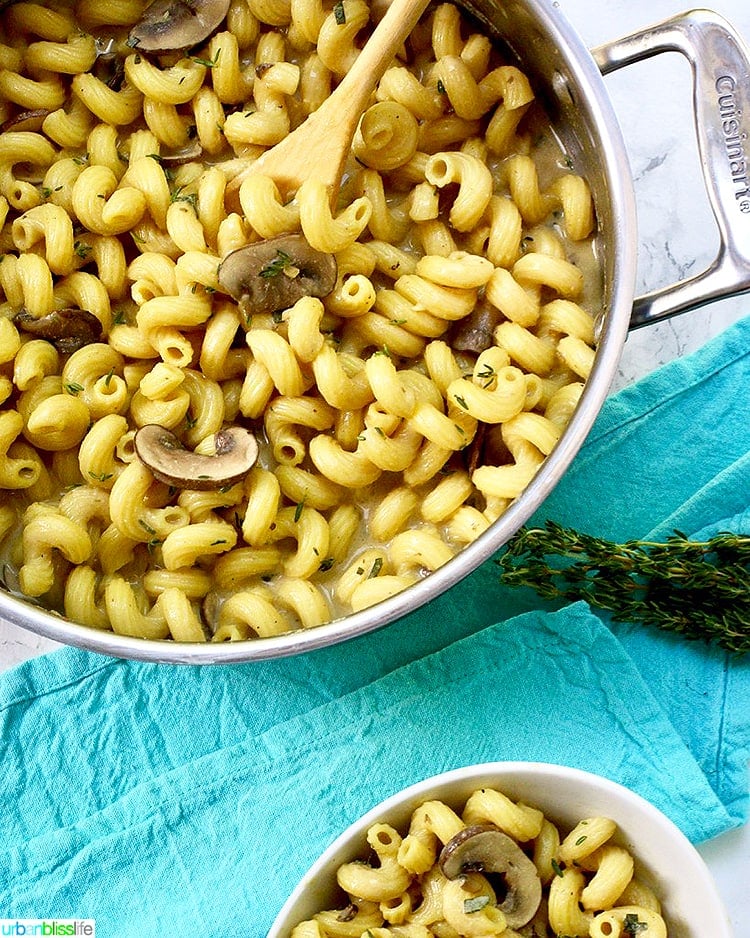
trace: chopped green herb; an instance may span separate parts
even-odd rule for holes
[[[103,482],[107,481],[113,477],[113,473],[96,473],[90,470],[89,471],[89,476],[96,481],[103,483]]]
[[[592,606],[609,611],[614,622],[633,622],[675,633],[688,640],[709,641],[730,652],[741,654],[750,652],[750,537],[723,531],[704,541],[691,540],[678,531],[660,543],[634,540],[616,544],[548,521],[544,528],[523,528],[512,538],[498,562],[502,581],[509,586],[530,586],[545,600],[586,601]]]
[[[454,394],[453,396],[455,401],[460,405],[463,409],[468,410],[468,406],[464,398],[460,396]]]
[[[74,396],[81,392],[84,388],[79,384],[72,382],[65,385],[65,388],[68,393]]]
[[[484,363],[483,367],[477,374],[477,378],[482,379],[484,388],[489,387],[492,382],[496,377],[496,371],[492,366],[487,363]]]
[[[556,876],[561,877],[563,876],[563,870],[564,868],[554,857],[551,861],[551,866]]]
[[[285,252],[278,249],[273,260],[259,271],[259,276],[265,279],[275,278],[285,270],[292,265],[292,258]]]
[[[334,5],[333,10],[335,21],[337,25],[344,25],[346,22],[346,15],[344,7],[342,0],[338,0]]]
[[[193,208],[197,208],[197,193],[187,193],[184,191],[186,187],[184,186],[180,186],[172,193],[170,199],[172,203],[180,201],[185,201],[192,205]]]
[[[382,569],[383,563],[383,557],[378,557],[373,563],[372,567],[368,575],[368,579],[377,577]]]
[[[326,572],[332,568],[335,562],[333,557],[328,557],[321,562],[318,569],[322,572]]]
[[[633,935],[648,930],[648,923],[639,920],[637,913],[626,913],[623,922],[623,933],[627,935]]]
[[[299,521],[304,508],[304,499],[298,503],[295,508],[294,519],[295,523]]]
[[[195,56],[191,57],[193,61],[197,64],[205,66],[207,68],[211,68],[215,67],[218,63],[219,57],[221,52],[221,48],[219,48],[216,53],[213,59],[206,59]]]
[[[463,907],[464,913],[468,914],[480,911],[488,905],[490,901],[489,896],[485,895],[475,896],[464,900]]]

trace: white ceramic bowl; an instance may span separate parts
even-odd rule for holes
[[[306,873],[280,911],[267,938],[288,938],[293,927],[323,909],[340,907],[335,875],[340,863],[367,856],[366,831],[374,822],[385,821],[403,832],[415,807],[427,800],[439,798],[458,810],[476,788],[493,787],[514,799],[537,807],[567,831],[586,816],[602,815],[612,818],[619,826],[618,841],[635,855],[638,875],[652,887],[661,900],[670,938],[733,938],[731,926],[708,869],[697,851],[672,821],[646,800],[628,789],[602,777],[576,769],[543,763],[499,762],[469,766],[434,776],[400,791],[366,813],[335,840]]]

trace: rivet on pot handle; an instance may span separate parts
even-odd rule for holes
[[[643,295],[634,301],[630,327],[641,326],[694,308],[720,298],[750,290],[750,54],[743,40],[727,21],[712,11],[700,9],[691,11],[592,50],[592,55],[603,74],[666,51],[679,51],[690,61],[693,78],[693,100],[698,146],[708,197],[719,229],[720,245],[716,258],[706,270],[693,277]]]

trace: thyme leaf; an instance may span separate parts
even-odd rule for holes
[[[627,913],[624,917],[624,922],[623,933],[627,935],[635,935],[641,932],[648,930],[648,924],[638,919],[637,913]]]
[[[473,912],[479,911],[487,906],[490,901],[489,896],[485,895],[478,896],[465,899],[463,905],[463,910],[465,914],[469,914]]]
[[[280,274],[288,267],[292,265],[292,258],[285,252],[278,249],[273,260],[259,271],[260,278],[268,279],[275,278]]]
[[[738,656],[750,652],[750,536],[721,532],[704,541],[695,541],[678,531],[660,543],[635,540],[617,543],[582,533],[548,520],[544,528],[523,528],[513,537],[497,561],[501,569],[501,579],[506,585],[532,587],[543,599],[569,601],[586,600],[591,606],[608,611],[614,622],[632,622],[673,632],[685,639],[710,642]]]

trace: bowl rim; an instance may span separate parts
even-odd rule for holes
[[[435,797],[443,797],[449,803],[460,803],[476,788],[495,787],[514,797],[531,779],[538,783],[566,783],[615,801],[622,809],[621,816],[612,818],[618,822],[619,834],[623,833],[622,823],[635,818],[648,825],[662,845],[667,838],[673,852],[681,857],[680,871],[688,874],[690,880],[700,883],[699,901],[707,919],[712,921],[711,938],[734,938],[728,915],[710,871],[696,848],[674,822],[651,802],[629,787],[608,777],[575,767],[546,762],[512,760],[480,763],[455,768],[426,777],[395,792],[369,809],[344,829],[317,858],[302,876],[280,909],[266,938],[288,938],[294,926],[310,915],[309,911],[302,912],[303,902],[320,877],[331,877],[340,863],[360,857],[366,832],[372,824],[385,821],[399,814],[406,819],[418,804]],[[706,932],[681,921],[674,933],[670,924],[670,938],[701,938]],[[554,817],[556,810],[542,807],[545,815]],[[635,847],[636,864],[641,859]]]

